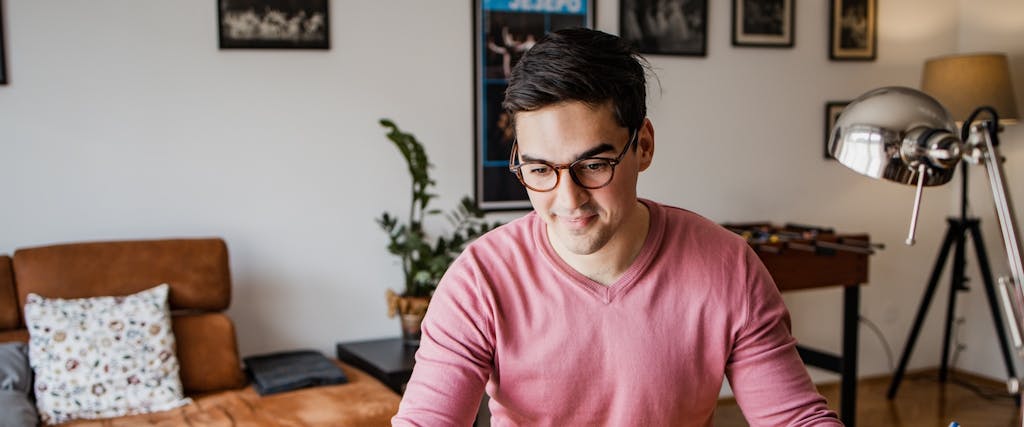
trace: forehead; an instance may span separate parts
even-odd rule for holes
[[[601,144],[618,144],[622,134],[628,133],[617,122],[610,103],[595,105],[574,101],[547,106],[536,110],[517,113],[515,119],[516,135],[520,152],[538,158],[553,160],[563,157],[570,157]]]

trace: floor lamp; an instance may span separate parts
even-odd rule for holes
[[[968,236],[973,244],[989,308],[999,341],[1001,353],[1009,379],[1017,378],[1010,347],[1008,340],[1016,344],[1020,339],[1013,328],[1009,337],[1001,319],[997,292],[980,227],[980,218],[968,216],[968,163],[978,163],[977,158],[960,164],[961,174],[960,215],[947,218],[947,230],[899,363],[887,393],[889,400],[896,395],[951,249],[953,254],[951,269],[949,296],[947,303],[939,381],[946,382],[951,344],[951,335],[958,292],[968,290],[966,273]],[[922,76],[922,91],[932,96],[947,109],[951,117],[961,126],[960,133],[964,141],[970,142],[970,115],[980,106],[988,106],[1001,114],[995,126],[1016,122],[1017,114],[1006,55],[998,54],[968,54],[947,56],[926,60]],[[994,125],[991,119],[985,126]]]
[[[915,89],[896,87],[881,88],[866,93],[849,104],[836,121],[829,141],[829,152],[842,164],[866,176],[917,186],[907,244],[913,243],[923,186],[943,185],[951,180],[960,161],[985,165],[1012,275],[1000,279],[998,288],[992,281],[977,219],[966,217],[966,172],[960,217],[950,218],[946,236],[889,393],[891,399],[897,389],[950,249],[955,248],[953,273],[944,344],[942,376],[944,381],[948,355],[950,323],[957,290],[962,290],[967,233],[971,234],[985,281],[986,292],[1011,380],[1017,382],[1006,338],[1010,339],[1017,350],[1021,350],[1021,331],[1024,323],[1024,270],[1021,259],[1021,245],[998,151],[999,111],[1006,117],[1017,117],[1006,58],[1001,55],[963,55],[933,59],[926,65],[924,89],[934,91],[943,102]],[[982,71],[973,71],[962,63],[977,63],[979,58],[997,64],[987,70],[1002,68],[1003,78],[985,72],[982,82],[1003,81],[1002,88],[994,91],[1000,97],[992,98],[980,97],[988,90],[976,84],[957,88],[957,80]],[[1009,333],[1004,330],[997,300],[1001,301]],[[949,98],[939,92],[949,89],[957,98]],[[934,71],[945,67],[950,70],[941,73]],[[974,123],[984,113],[986,120]],[[954,119],[964,123],[959,130]],[[947,81],[934,76],[951,76]],[[953,115],[944,106],[948,102]]]

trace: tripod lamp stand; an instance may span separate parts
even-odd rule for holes
[[[829,143],[829,152],[843,165],[862,175],[917,186],[907,243],[913,244],[923,187],[941,185],[951,180],[959,163],[963,162],[960,217],[949,217],[946,235],[888,394],[891,400],[895,395],[950,251],[954,249],[950,295],[947,313],[940,380],[945,381],[956,292],[965,290],[966,236],[969,232],[974,245],[1011,386],[1015,387],[1018,383],[1007,338],[1020,355],[1022,349],[1021,332],[1024,327],[1024,270],[1021,259],[1021,242],[998,151],[999,111],[1007,118],[1017,118],[1005,55],[961,55],[933,59],[926,63],[923,82],[924,89],[938,99],[911,88],[891,87],[877,89],[860,96],[846,107],[836,122]],[[967,163],[985,165],[1012,274],[993,282],[978,219],[967,216]],[[1008,335],[999,314],[1000,305],[1005,313]],[[986,120],[975,122],[979,115],[987,113]],[[964,123],[960,130],[954,120]]]

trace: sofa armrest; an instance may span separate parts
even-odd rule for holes
[[[18,328],[20,323],[20,311],[14,282],[14,278],[11,257],[6,255],[0,255],[0,331],[5,331]]]

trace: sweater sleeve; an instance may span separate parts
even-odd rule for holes
[[[488,305],[483,298],[476,280],[480,275],[464,255],[451,266],[432,297],[427,314],[423,322],[420,347],[416,353],[416,364],[403,396],[398,413],[392,420],[392,426],[463,426],[472,424],[483,395],[483,391],[493,366],[493,328],[485,309]]]
[[[751,426],[842,426],[836,414],[827,407],[826,401],[816,390],[796,350],[796,341],[791,334],[790,319],[779,292],[767,270],[753,251],[748,246],[740,264],[747,271],[739,273],[746,278],[747,285],[744,297],[745,318],[740,325],[726,369],[726,373],[737,402]]]

